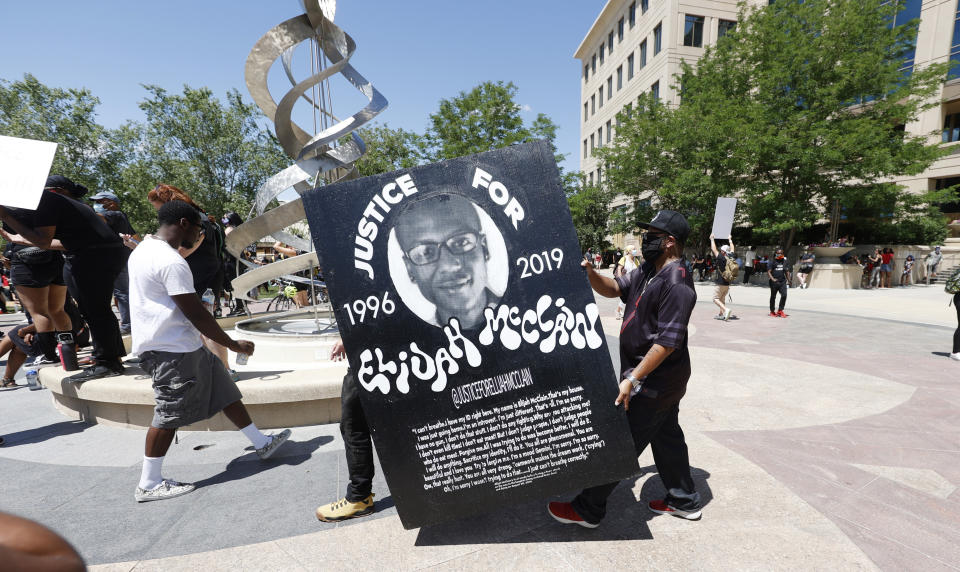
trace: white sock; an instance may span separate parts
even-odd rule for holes
[[[151,490],[157,487],[162,481],[162,464],[165,457],[150,457],[144,456],[142,470],[139,487],[145,490]]]
[[[262,448],[270,442],[270,438],[259,430],[253,422],[251,424],[240,429],[243,434],[247,437],[256,449]]]

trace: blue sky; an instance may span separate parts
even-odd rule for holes
[[[564,169],[578,169],[580,67],[573,54],[606,0],[529,0],[469,2],[458,0],[416,0],[411,2],[359,0],[339,0],[335,22],[356,40],[358,48],[351,64],[384,94],[390,105],[377,121],[422,133],[440,98],[451,98],[485,80],[513,81],[519,89],[518,101],[528,122],[538,113],[548,114],[560,127],[557,144],[566,157]],[[234,87],[250,99],[243,79],[244,62],[251,47],[269,28],[302,12],[298,0],[209,0],[146,2],[105,0],[95,2],[8,1],[0,11],[0,78],[13,81],[30,72],[47,85],[61,87],[86,87],[101,99],[98,120],[109,127],[144,118],[136,104],[146,96],[140,84],[152,83],[178,93],[184,84],[210,87],[219,98]],[[340,117],[351,115],[366,103],[343,79],[332,83],[334,111]],[[276,68],[270,78],[275,100],[281,99],[284,85]],[[310,63],[302,58],[298,63],[306,76]]]

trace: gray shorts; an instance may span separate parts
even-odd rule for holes
[[[152,427],[168,429],[178,428],[210,418],[232,403],[241,400],[242,395],[221,360],[204,347],[189,353],[177,353],[157,351],[145,351],[141,355],[143,369],[152,376],[156,404]]]

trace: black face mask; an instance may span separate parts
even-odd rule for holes
[[[644,236],[641,247],[641,253],[645,261],[652,262],[658,259],[664,251],[663,246],[664,237],[660,236],[655,239]]]

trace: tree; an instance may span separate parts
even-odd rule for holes
[[[261,124],[262,114],[254,104],[245,102],[237,90],[228,91],[226,106],[207,88],[193,88],[185,85],[182,95],[174,95],[157,86],[145,85],[149,97],[139,104],[148,120],[140,133],[141,137],[135,159],[130,164],[131,168],[149,173],[155,182],[165,182],[183,189],[211,214],[217,216],[227,211],[246,212],[250,207],[256,192],[265,180],[292,162],[283,152],[274,135]]]
[[[392,129],[385,124],[358,129],[358,134],[364,142],[367,151],[356,163],[359,175],[368,176],[416,166],[422,163],[425,143],[423,137],[415,132],[407,131],[401,128]]]
[[[64,89],[47,87],[31,74],[25,74],[22,80],[12,82],[0,79],[0,134],[15,137],[56,142],[58,146],[50,172],[64,175],[93,189],[99,187],[99,181],[92,167],[99,153],[104,128],[96,122],[96,108],[101,102],[86,89]]]
[[[611,214],[610,203],[613,196],[610,192],[597,185],[582,185],[567,195],[568,204],[575,228],[579,239],[581,250],[593,249],[601,251],[609,247],[610,243],[605,239],[609,232],[609,222]]]

